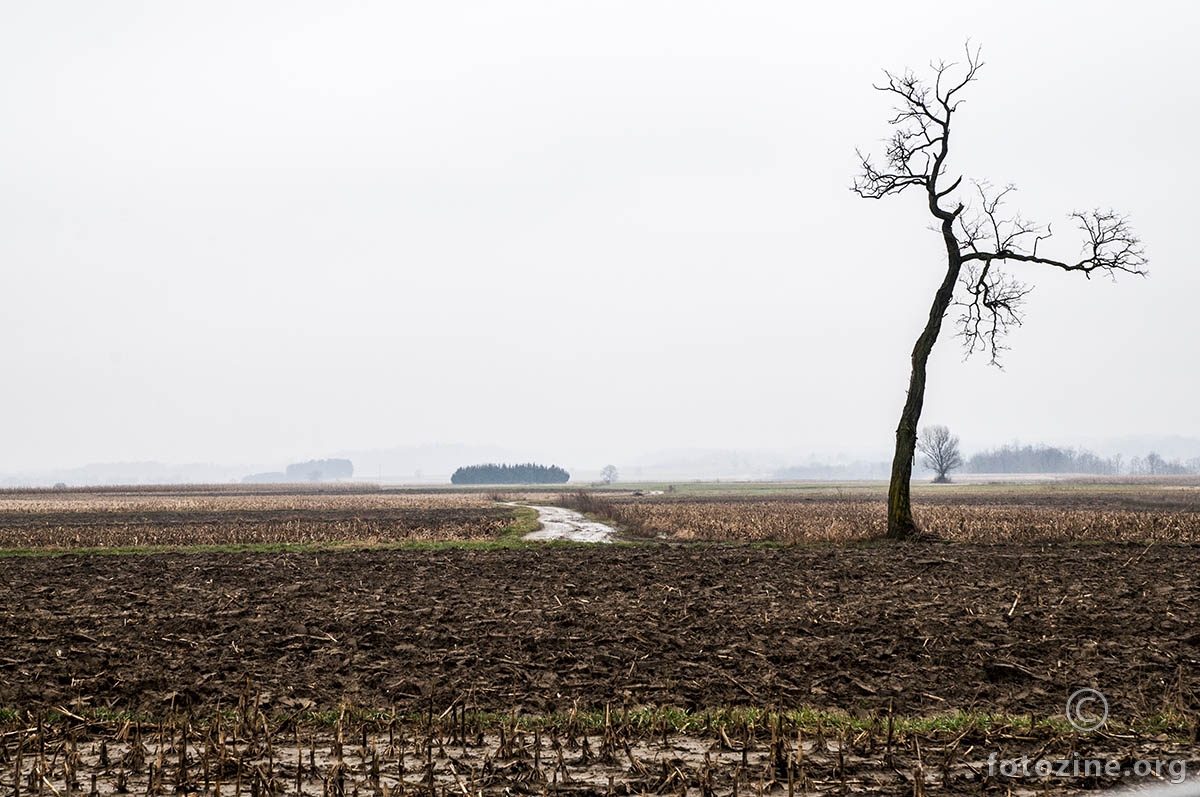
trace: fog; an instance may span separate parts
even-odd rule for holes
[[[919,195],[868,203],[850,193],[857,147],[879,150],[891,103],[871,87],[882,71],[960,57],[966,39],[982,45],[985,65],[955,121],[952,172],[1020,187],[1012,206],[1055,227],[1045,252],[1070,258],[1080,249],[1065,214],[1109,205],[1129,214],[1150,255],[1150,278],[1094,279],[1033,267],[1012,270],[1036,287],[1000,369],[963,356],[949,317],[932,359],[924,420],[949,425],[970,451],[1016,439],[1103,447],[1104,441],[1141,436],[1200,437],[1196,358],[1200,275],[1191,256],[1197,174],[1196,10],[1177,3],[824,4],[513,1],[506,2],[4,3],[0,32],[0,276],[3,292],[0,474],[123,460],[268,464],[403,446],[464,445],[595,469],[685,448],[768,452],[784,462],[811,456],[886,459],[907,385],[908,357],[945,266]]]

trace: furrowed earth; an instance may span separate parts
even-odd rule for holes
[[[116,765],[99,765],[98,739],[129,752],[135,727],[158,728],[157,746],[194,762],[168,778],[196,780],[197,763],[227,753],[250,784],[289,793],[329,793],[335,778],[382,793],[443,789],[466,794],[560,790],[591,793],[754,791],[834,790],[871,793],[968,792],[1033,788],[1061,793],[1114,784],[1122,777],[1004,778],[986,770],[986,755],[1172,756],[1200,772],[1200,545],[1156,541],[762,545],[667,541],[628,545],[533,544],[493,548],[383,548],[250,552],[211,550],[114,555],[90,553],[0,557],[0,709],[6,712],[0,790],[12,781],[18,747],[29,770],[35,739],[85,745],[77,771],[98,773],[100,794],[116,789]],[[1086,735],[1065,724],[1067,695],[1085,686],[1103,691],[1111,708],[1107,729]],[[472,528],[504,528],[490,501],[441,506]],[[310,766],[267,751],[291,737],[313,747]],[[371,749],[428,759],[404,770],[404,755],[371,774]],[[152,791],[156,769],[132,758],[127,777]],[[343,754],[342,734],[354,734],[356,755]],[[309,515],[319,523],[343,523],[347,516]],[[357,514],[385,527],[391,515]],[[454,740],[462,751],[432,753]],[[158,522],[137,509],[139,524]]]
[[[1071,689],[1102,686],[1122,721],[1155,715],[1174,705],[1196,711],[1200,675],[1200,546],[754,548],[660,545],[497,550],[355,551],[248,555],[221,553],[6,558],[0,627],[0,704],[34,709],[65,705],[84,695],[112,709],[154,710],[173,702],[201,708],[234,701],[247,675],[273,696],[305,698],[326,709],[348,704],[416,710],[469,697],[480,709],[549,712],[617,704],[682,707],[819,705],[849,710],[888,703],[907,713],[948,708],[1046,716],[1058,712]]]

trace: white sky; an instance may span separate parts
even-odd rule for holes
[[[1151,278],[1110,281],[1018,268],[1036,288],[1001,372],[980,359],[964,362],[948,321],[932,362],[924,421],[950,424],[968,450],[1006,441],[1146,434],[1200,435],[1197,407],[1200,274],[1193,257],[1200,166],[1193,153],[1200,108],[1197,11],[1184,3],[604,2],[20,2],[0,1],[0,366],[1,470],[123,460],[282,462],[344,450],[439,442],[525,447],[603,462],[667,447],[741,447],[887,455],[907,383],[908,356],[945,265],[918,195],[868,203],[851,194],[855,146],[874,147],[887,133],[888,98],[871,90],[881,71],[959,56],[966,37],[983,45],[985,65],[956,122],[953,168],[969,176],[1017,184],[1023,213],[1056,224],[1055,254],[1075,255],[1066,212],[1107,205],[1130,213],[1151,257]]]

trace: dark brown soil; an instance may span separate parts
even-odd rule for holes
[[[694,708],[740,705],[856,710],[894,703],[900,714],[968,710],[1059,716],[1072,690],[1091,685],[1107,694],[1115,720],[1131,721],[1169,711],[1200,714],[1200,546],[962,546],[934,545],[806,548],[643,546],[550,547],[542,549],[330,552],[294,554],[179,554],[0,558],[0,706],[37,710],[84,700],[93,707],[157,711],[172,702],[200,708],[235,704],[248,675],[270,699],[306,698],[325,708],[342,704],[412,711],[466,697],[478,709],[547,711],[621,704]]]

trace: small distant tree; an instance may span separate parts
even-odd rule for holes
[[[617,468],[613,465],[609,464],[604,467],[601,472],[602,480],[605,484],[611,484],[617,481],[619,476]]]
[[[959,438],[951,434],[949,428],[943,425],[926,426],[921,432],[916,446],[924,456],[925,465],[936,472],[935,483],[946,483],[950,481],[949,476],[950,471],[961,467],[963,462],[959,449]]]

